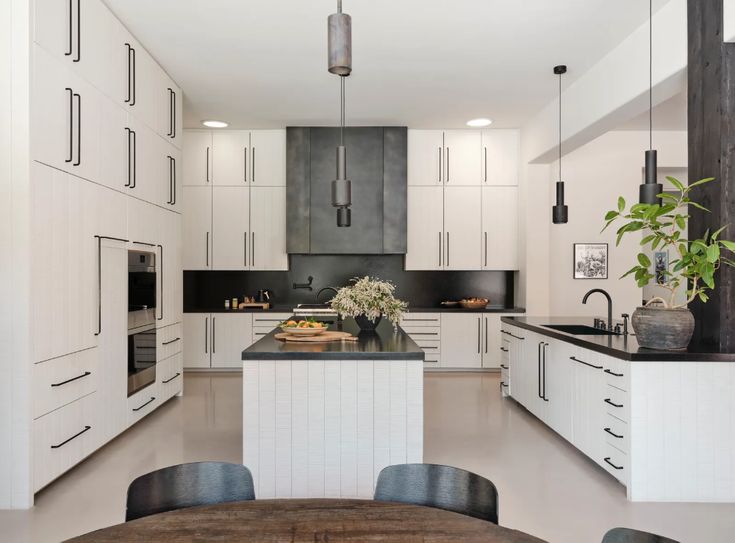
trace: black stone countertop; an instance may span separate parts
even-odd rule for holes
[[[525,309],[516,307],[512,308],[505,308],[494,306],[489,306],[483,309],[466,309],[459,307],[445,307],[441,306],[433,307],[417,307],[409,306],[408,313],[439,313],[443,312],[472,313],[525,313]],[[278,304],[267,310],[256,308],[250,308],[234,310],[222,307],[210,308],[198,308],[195,310],[185,311],[185,313],[288,313],[292,312],[296,304]]]
[[[670,351],[656,350],[639,347],[635,335],[631,332],[628,336],[618,335],[574,335],[542,326],[548,324],[580,324],[593,326],[593,319],[588,317],[502,317],[500,321],[534,332],[603,354],[628,361],[677,361],[681,362],[696,361],[721,362],[735,362],[735,352],[728,352],[722,351],[713,346],[690,344],[687,350],[679,351]]]
[[[424,351],[399,327],[396,331],[390,321],[383,319],[374,333],[361,333],[354,319],[348,318],[340,325],[334,323],[329,326],[329,330],[338,330],[348,332],[358,336],[358,341],[345,341],[325,343],[305,343],[287,342],[276,339],[274,335],[282,330],[276,329],[260,339],[242,352],[242,360],[302,360],[306,359],[329,360],[352,360],[356,359],[375,360],[424,360]]]

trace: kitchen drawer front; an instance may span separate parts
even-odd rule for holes
[[[628,463],[628,456],[613,445],[606,443],[603,449],[603,454],[600,463],[604,468],[623,484],[627,486],[627,481],[629,468]]]
[[[441,317],[440,313],[409,313],[405,313],[400,323],[400,326],[405,329],[411,327],[439,327],[441,323]]]
[[[415,338],[411,336],[412,338],[421,349],[428,353],[440,354],[441,350],[441,344],[439,340],[429,340],[421,338]]]
[[[440,368],[440,355],[437,353],[432,353],[426,352],[424,362],[424,369],[431,369]]]
[[[253,313],[252,321],[253,327],[266,328],[270,331],[277,327],[282,322],[283,322],[293,315],[290,313]]]
[[[410,336],[416,340],[416,338],[435,339],[440,339],[441,329],[439,326],[430,326],[402,325],[401,328]]]
[[[34,364],[33,369],[33,417],[36,419],[50,412],[85,396],[97,390],[98,382],[98,364],[99,352],[97,347],[67,355],[63,357]]]
[[[101,445],[102,434],[98,416],[99,411],[95,392],[84,397],[33,421],[33,489],[37,491],[78,463]]]
[[[127,399],[128,417],[128,426],[134,424],[157,408],[162,403],[158,380]]]
[[[626,361],[603,355],[599,355],[599,360],[602,364],[606,383],[621,390],[625,391],[629,391],[629,371],[630,363],[626,362]]]
[[[628,393],[608,384],[604,393],[604,404],[606,412],[625,422],[629,422],[629,400]]]
[[[183,357],[182,353],[178,353],[157,364],[156,372],[161,399],[162,403],[180,392],[183,387]]]
[[[603,429],[606,443],[612,445],[623,452],[628,453],[629,449],[629,429],[627,423],[610,414],[606,414],[604,420],[604,425]]]
[[[183,346],[183,340],[182,325],[178,323],[157,330],[157,360],[160,361],[164,360],[178,353],[182,352]]]

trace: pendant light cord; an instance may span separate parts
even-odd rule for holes
[[[559,75],[559,144],[558,148],[559,160],[559,181],[562,181],[562,72]]]
[[[652,30],[653,22],[653,0],[649,0],[649,150],[653,149],[652,139],[653,127],[653,97],[652,93],[653,77],[652,48],[653,46],[653,34]]]
[[[340,111],[340,145],[344,145],[343,136],[345,121],[345,77],[341,76],[340,79],[341,87],[340,100],[341,104]]]

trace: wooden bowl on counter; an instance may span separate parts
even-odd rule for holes
[[[485,298],[467,298],[459,301],[460,306],[465,309],[483,309],[489,304],[489,299]]]

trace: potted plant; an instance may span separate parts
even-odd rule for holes
[[[690,206],[707,213],[706,208],[690,199],[690,190],[709,182],[715,178],[706,178],[685,186],[678,180],[672,177],[666,177],[676,191],[659,195],[661,202],[656,204],[646,204],[636,203],[626,210],[626,201],[619,196],[617,210],[610,210],[605,216],[606,224],[603,231],[618,220],[626,221],[617,231],[616,245],[620,244],[623,237],[634,232],[645,233],[639,244],[654,251],[670,251],[673,255],[668,263],[660,263],[656,272],[665,278],[661,287],[669,291],[668,299],[656,296],[633,312],[632,323],[639,345],[646,348],[672,350],[685,349],[690,342],[694,329],[694,318],[687,305],[696,299],[706,303],[708,299],[707,292],[715,287],[715,273],[723,265],[735,267],[735,261],[725,256],[723,252],[735,253],[735,242],[719,238],[726,226],[713,231],[707,231],[702,238],[691,240],[686,235]],[[637,264],[620,278],[632,275],[641,289],[655,277],[651,270],[651,259],[642,252],[637,255]],[[676,295],[680,288],[686,288],[686,301],[676,304]]]
[[[381,320],[384,314],[396,327],[407,307],[407,303],[397,299],[393,295],[395,287],[392,283],[366,276],[352,279],[353,285],[341,288],[330,303],[331,308],[343,317],[353,317],[361,329],[367,331],[373,331]]]

